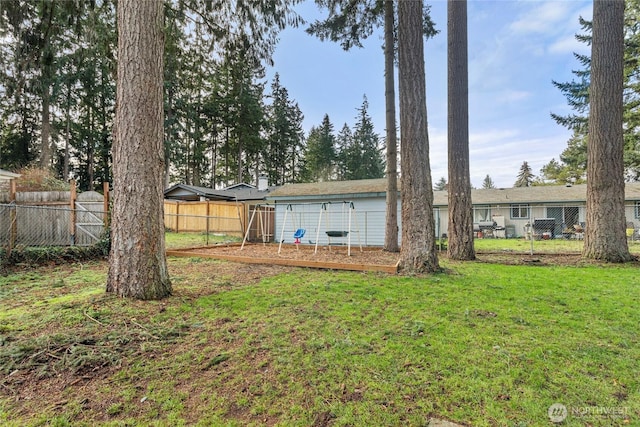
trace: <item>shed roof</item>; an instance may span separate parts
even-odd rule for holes
[[[9,180],[20,177],[21,175],[1,169],[0,170],[0,180]]]
[[[330,181],[311,183],[291,184],[287,184],[271,192],[268,196],[269,200],[304,198],[326,198],[332,196],[339,196],[352,195],[369,196],[386,193],[386,179],[366,179],[364,180],[340,181]]]
[[[573,203],[586,202],[586,184],[570,186],[544,186],[522,187],[487,189],[472,189],[472,204],[479,205],[546,203]],[[367,180],[341,181],[331,181],[314,183],[294,184],[287,184],[273,191],[268,195],[267,199],[277,201],[304,199],[325,199],[333,197],[374,197],[383,195],[386,191],[386,179],[369,179]],[[625,200],[630,201],[640,200],[640,183],[625,183]],[[434,191],[434,206],[446,206],[448,202],[448,191]]]
[[[261,191],[249,184],[237,184],[221,190],[204,187],[195,186],[183,184],[177,184],[167,188],[164,192],[164,197],[168,199],[181,200],[198,200],[202,197],[212,200],[237,201],[263,200],[270,190]]]

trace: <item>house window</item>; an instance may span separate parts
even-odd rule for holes
[[[511,213],[511,219],[524,219],[529,218],[529,205],[527,204],[522,204],[520,205],[511,205],[510,209]]]
[[[474,207],[473,212],[474,216],[473,221],[475,223],[492,220],[491,219],[491,211],[490,206],[476,206],[478,207]]]
[[[635,203],[635,207],[634,211],[635,213],[635,217],[636,219],[640,219],[640,201],[636,201]]]

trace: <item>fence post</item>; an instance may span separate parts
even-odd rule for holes
[[[208,199],[206,202],[206,220],[206,237],[205,241],[207,247],[209,244],[209,234],[210,230],[209,225],[210,219],[209,221],[210,211],[210,203],[211,203]]]
[[[70,224],[69,222],[70,241],[72,246],[75,245],[76,217],[76,212],[75,205],[77,196],[76,189],[76,182],[72,179],[70,182]]]
[[[175,232],[178,233],[179,231],[179,210],[180,202],[178,199],[176,202],[176,213]]]
[[[8,250],[8,255],[10,255],[13,248],[15,247],[17,238],[17,228],[16,193],[16,184],[15,179],[11,179],[10,184],[9,201],[11,205],[10,212],[10,232]]]
[[[246,234],[245,233],[245,223],[243,215],[243,211],[241,209],[240,205],[236,198],[236,205],[240,227],[242,235]]]

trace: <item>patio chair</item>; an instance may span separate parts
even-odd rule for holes
[[[632,221],[626,223],[626,233],[627,239],[633,241],[635,240],[636,232],[635,226],[634,222],[630,222]]]

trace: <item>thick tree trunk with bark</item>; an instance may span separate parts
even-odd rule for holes
[[[473,212],[471,196],[469,153],[468,109],[467,4],[467,0],[448,0],[448,24],[447,28],[448,40],[448,201],[448,254],[451,259],[460,260],[475,260],[473,233]]]
[[[595,0],[593,6],[593,17],[590,96],[589,132],[587,170],[586,226],[583,256],[613,262],[624,262],[631,259],[626,238],[625,227],[624,189],[623,91],[624,21],[624,0]]]
[[[391,252],[399,252],[398,234],[397,195],[398,191],[397,180],[397,151],[395,97],[394,60],[394,0],[385,0],[384,31],[385,48],[384,52],[385,58],[385,93],[386,115],[386,152],[387,182],[386,205],[386,222],[384,250]]]
[[[423,9],[423,1],[400,1],[398,5],[399,33],[399,93],[400,107],[402,199],[402,239],[400,265],[405,272],[433,272],[439,270],[435,241],[435,232],[433,208],[433,195],[429,157],[429,145],[427,123],[426,89],[422,25]]]
[[[163,208],[163,170],[164,166],[163,139],[163,1],[118,0],[118,75],[115,129],[113,148],[113,202],[111,230],[112,247],[110,255],[107,290],[121,296],[142,299],[157,299],[170,295],[172,290],[167,270],[164,239]]]

